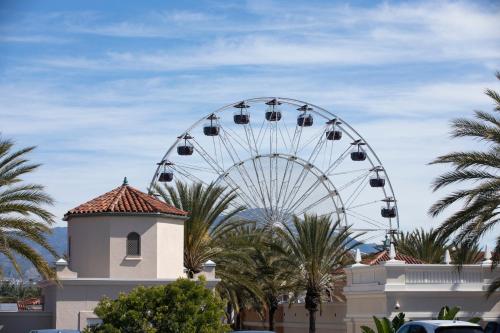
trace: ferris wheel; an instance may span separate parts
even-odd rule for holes
[[[239,194],[234,205],[247,207],[242,213],[245,217],[270,224],[289,221],[293,215],[301,217],[305,214],[329,215],[354,231],[366,232],[365,241],[379,237],[399,229],[399,219],[396,198],[386,170],[369,144],[349,124],[333,113],[309,103],[287,98],[262,97],[237,102],[225,106],[206,115],[181,133],[168,149],[158,164],[150,185],[150,191],[156,184],[173,182],[177,180],[189,183],[198,182],[208,185],[213,182]]]

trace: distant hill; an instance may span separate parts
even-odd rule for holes
[[[48,237],[48,241],[61,256],[66,252],[67,246],[67,227],[56,227],[52,229],[52,233]],[[29,262],[29,261],[19,256],[16,256],[17,259],[22,271],[25,279],[38,279],[39,275]],[[17,278],[18,276],[14,268],[8,260],[2,255],[0,255],[0,265],[2,268],[4,273],[4,277],[9,278]],[[31,241],[26,242],[35,248],[50,263],[51,263],[58,259],[52,257],[50,253],[38,245]]]

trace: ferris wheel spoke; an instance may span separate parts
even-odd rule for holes
[[[307,168],[302,168],[296,182],[294,184],[290,189],[289,191],[288,191],[291,180],[292,173],[290,171],[287,183],[287,191],[286,191],[284,196],[284,200],[282,204],[282,209],[287,206],[288,203],[294,199],[299,192],[299,191],[302,186],[309,171],[309,169]],[[296,163],[293,163],[292,166],[293,167]]]
[[[366,187],[368,184],[368,182],[360,182],[359,184],[346,201],[345,203],[346,207],[346,208],[350,208],[350,207],[357,199],[362,192]]]
[[[177,164],[177,165],[172,167],[174,170],[186,178],[192,181],[201,183],[207,186],[209,185],[201,179],[196,176],[185,170]]]
[[[288,157],[286,163],[285,169],[281,180],[278,193],[276,199],[276,208],[279,209],[281,199],[285,182],[285,180],[287,176],[287,172],[289,168],[290,164],[290,157]]]
[[[260,156],[256,156],[252,161],[256,176],[258,185],[263,197],[266,197],[266,193],[267,195],[267,199],[269,200],[269,204],[271,204],[271,202],[268,187],[267,189],[265,175],[263,169],[262,164],[260,160],[261,158]],[[267,207],[266,200],[264,200],[264,207],[267,211]],[[261,173],[259,171],[260,169]]]
[[[371,166],[370,168],[365,168],[353,170],[345,171],[343,172],[331,173],[327,174],[331,176],[344,175],[351,174],[355,173],[371,171],[372,170]]]
[[[241,148],[251,155],[252,153],[252,149],[250,146],[250,150],[244,145],[240,142],[248,141],[243,138],[233,130],[228,127],[223,127],[221,126],[222,131],[228,138],[229,139],[233,139],[228,141],[233,141],[237,143]]]
[[[356,219],[364,222],[373,226],[377,228],[384,229],[385,229],[388,227],[384,225],[363,215],[359,214],[355,214],[354,212],[350,211],[351,212],[346,212],[346,214]]]
[[[284,210],[288,212],[292,210],[298,202],[300,202],[304,200],[310,195],[311,195],[314,190],[320,185],[321,185],[322,181],[320,178],[317,178],[315,182],[305,191],[299,199],[295,200],[296,196],[296,193],[295,196],[294,194],[292,199],[289,203]]]
[[[256,196],[262,200],[262,204],[265,205],[265,200],[256,190],[255,183],[254,185],[252,180],[245,167],[241,168],[242,163],[234,147],[229,140],[225,140],[227,139],[221,134],[220,138],[222,142],[234,164],[232,168],[237,170],[246,186],[250,193],[248,194],[252,197]],[[256,205],[257,208],[260,205]],[[245,174],[243,174],[243,169],[244,171]],[[249,184],[250,181],[252,185]],[[233,151],[232,153],[231,148]]]
[[[259,134],[257,137],[257,146],[256,148],[257,152],[261,151],[261,148],[266,136],[266,134],[268,131],[270,126],[270,122],[266,122],[268,123],[264,126],[263,134],[262,131],[262,126],[261,129],[259,132]]]
[[[325,132],[327,128],[327,126],[323,126],[311,136],[311,138],[303,144],[297,152],[297,154],[300,153],[305,152],[306,148],[313,142],[316,141],[316,143],[315,147],[319,145],[322,141],[327,141],[325,136],[323,135]],[[313,149],[313,151],[310,156],[311,157],[307,160],[310,160],[315,149]]]
[[[241,168],[243,172],[247,177],[250,184],[249,186],[246,182],[246,186],[250,188],[255,196],[258,197],[263,207],[267,206],[266,205],[265,197],[261,191],[259,191],[248,171],[244,165],[243,163],[242,165],[238,165],[237,168]],[[245,180],[244,176],[241,177]],[[256,206],[259,207],[261,206]]]
[[[325,201],[326,199],[331,198],[337,194],[334,193],[328,193],[328,194],[310,204],[306,207],[295,213],[295,215],[299,216],[303,214],[308,212],[309,210]],[[334,204],[335,207],[338,205]]]
[[[345,151],[331,164],[329,165],[325,171],[325,174],[330,175],[330,172],[337,168],[344,160],[348,155],[349,150],[350,148],[350,144]]]
[[[254,201],[252,197],[242,190],[241,191],[241,186],[239,186],[237,182],[236,182],[226,173],[223,178],[228,186],[232,188],[235,192],[240,194],[240,197],[243,202],[248,206],[246,207],[258,207],[258,204]]]
[[[362,207],[371,205],[376,203],[380,203],[380,200],[374,200],[376,201],[372,201],[359,204],[354,206],[349,206],[351,207],[346,208],[346,210],[351,210],[353,209]]]
[[[303,127],[301,126],[296,125],[297,131],[296,141],[292,142],[292,155],[297,155],[300,146],[300,142],[302,137]],[[294,137],[295,139],[295,136]]]
[[[280,135],[280,137],[282,141],[284,147],[287,152],[289,150],[288,145],[287,140],[286,140],[284,135],[283,134],[283,130],[282,132],[281,127],[285,128],[286,131],[286,126],[279,126],[279,124],[277,124],[277,129]],[[290,140],[289,134],[288,136],[288,140]],[[288,142],[292,142],[290,141],[288,141]],[[279,123],[278,121],[277,123]]]
[[[194,147],[195,145],[196,150],[209,166],[219,175],[223,175],[224,173],[224,168],[218,164],[218,162],[212,158],[210,154],[195,140],[193,139]]]
[[[314,164],[321,151],[322,148],[327,141],[326,137],[324,135],[320,135],[319,139],[317,143],[314,147],[309,157],[308,162],[312,164]],[[323,134],[324,130],[322,133]]]
[[[213,169],[211,168],[206,168],[198,166],[195,166],[183,163],[176,163],[176,165],[180,166],[185,169],[187,169],[204,172],[208,172],[213,173]]]
[[[338,191],[342,191],[359,182],[362,182],[369,176],[370,172],[368,171],[361,175],[354,178],[350,181],[338,187]]]

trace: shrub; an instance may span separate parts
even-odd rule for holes
[[[134,289],[128,294],[121,294],[115,301],[108,298],[102,299],[94,311],[102,320],[102,324],[94,328],[85,330],[88,332],[111,333],[133,333],[137,332],[152,333],[160,332],[171,333],[219,333],[228,331],[228,326],[221,321],[224,316],[223,305],[220,299],[215,296],[213,292],[206,288],[204,280],[194,281],[186,279],[178,279],[175,283],[163,286],[145,287],[141,286]]]

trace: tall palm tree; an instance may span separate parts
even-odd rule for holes
[[[185,223],[184,232],[184,264],[191,279],[195,274],[201,272],[203,264],[207,261],[214,258],[221,249],[216,240],[226,232],[237,226],[239,222],[229,223],[232,218],[245,208],[241,206],[231,208],[237,196],[234,191],[226,192],[224,187],[217,186],[213,183],[205,187],[200,183],[195,183],[190,185],[177,181],[175,187],[167,185],[157,185],[155,189],[163,200],[167,203],[188,212],[188,218]]]
[[[46,234],[51,232],[50,226],[54,223],[54,216],[42,206],[53,204],[53,199],[44,191],[44,187],[40,185],[27,183],[22,180],[24,176],[36,170],[41,165],[29,163],[26,155],[36,147],[29,147],[14,151],[14,144],[11,140],[0,138],[0,251],[12,264],[18,273],[22,274],[15,255],[23,257],[30,261],[44,279],[54,277],[53,271],[45,259],[27,243],[28,240],[37,244],[46,249],[55,256],[57,255],[53,248],[49,245],[46,239]],[[0,266],[0,274],[4,273]]]
[[[491,98],[494,104],[493,112],[474,111],[474,119],[459,118],[452,121],[452,138],[472,138],[485,144],[483,150],[455,152],[438,157],[432,164],[445,164],[451,166],[452,170],[443,174],[435,179],[433,183],[433,190],[436,191],[442,188],[463,183],[468,184],[468,188],[456,190],[435,203],[429,210],[431,216],[436,217],[452,205],[460,202],[463,206],[444,221],[439,228],[439,231],[446,235],[456,234],[454,241],[462,246],[469,247],[498,225],[500,220],[498,217],[500,201],[500,120],[498,114],[500,110],[500,94],[488,88],[485,93]],[[500,250],[500,238],[497,238],[496,250]],[[496,72],[496,76],[500,81],[500,72]],[[498,253],[494,258],[498,262]]]
[[[298,290],[306,290],[305,307],[309,313],[309,332],[314,333],[316,326],[316,313],[319,309],[324,293],[333,289],[336,278],[333,273],[342,266],[342,264],[349,253],[357,244],[352,238],[352,234],[349,228],[340,228],[340,221],[333,223],[330,216],[305,215],[303,220],[294,216],[290,225],[284,224],[282,228],[277,228],[277,234],[282,238],[291,266],[296,268],[295,281]]]

